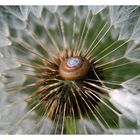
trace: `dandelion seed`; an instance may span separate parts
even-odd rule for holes
[[[90,134],[139,133],[139,89],[140,85],[139,78],[139,36],[139,16],[139,7],[135,6],[114,6],[110,7],[104,6],[58,6],[54,7],[40,6],[7,6],[0,8],[2,21],[0,21],[0,51],[0,78],[2,82],[0,82],[0,89],[2,92],[0,102],[2,106],[0,109],[2,113],[0,124],[0,133],[17,134]],[[131,19],[135,19],[133,23]]]

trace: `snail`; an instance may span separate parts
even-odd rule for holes
[[[84,58],[79,56],[73,56],[75,57],[70,57],[64,60],[62,60],[62,61],[59,68],[59,72],[61,77],[65,80],[79,80],[84,78],[87,74],[89,72],[90,66],[89,62]]]

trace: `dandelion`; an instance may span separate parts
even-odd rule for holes
[[[18,6],[6,6],[0,8],[0,79],[1,77],[0,86],[1,95],[0,102],[0,109],[1,113],[0,118],[0,133],[13,134],[121,134],[132,134],[139,133],[139,118],[140,114],[139,106],[140,102],[139,93],[140,86],[139,67],[139,20],[139,6],[114,6],[110,7],[106,6]]]

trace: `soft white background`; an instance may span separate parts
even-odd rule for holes
[[[140,1],[138,0],[0,0],[0,5],[10,5],[8,4],[13,5],[140,5]]]

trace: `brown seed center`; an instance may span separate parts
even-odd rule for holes
[[[66,80],[79,80],[83,78],[84,78],[84,75],[85,77],[88,72],[90,67],[90,66],[89,62],[85,59],[81,57],[77,56],[73,57],[71,57],[61,62],[59,70],[59,72],[62,78]]]

